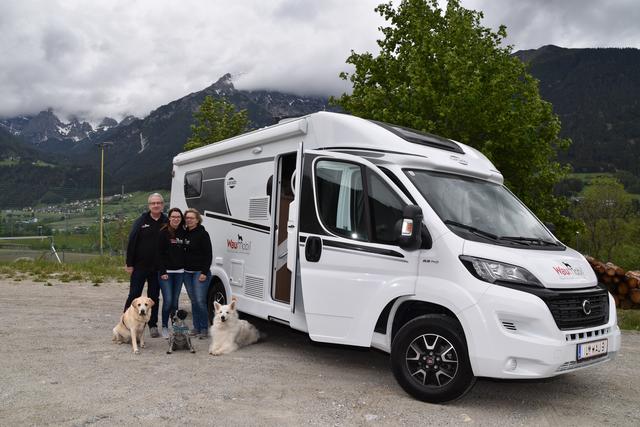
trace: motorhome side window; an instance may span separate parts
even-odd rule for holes
[[[380,177],[359,165],[346,162],[322,160],[316,164],[316,185],[318,209],[322,222],[329,231],[338,235],[356,240],[369,241],[394,245],[397,241],[396,223],[402,220],[402,214],[403,202],[392,189],[388,187]],[[366,195],[363,183],[366,179],[367,191]]]
[[[365,203],[363,185],[362,171],[360,166],[352,163],[322,160],[316,163],[316,190],[318,209],[320,218],[327,229],[335,234],[357,240],[365,240],[369,238],[365,213]]]
[[[184,180],[184,188],[185,198],[189,198],[198,197],[201,195],[202,185],[202,173],[201,171],[186,173]]]

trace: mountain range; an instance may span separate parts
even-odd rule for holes
[[[228,73],[210,86],[159,107],[144,118],[129,116],[119,122],[107,117],[95,128],[79,118],[72,118],[69,123],[62,123],[51,109],[32,116],[0,119],[0,207],[20,206],[41,202],[69,199],[98,193],[100,154],[99,143],[109,143],[105,151],[105,192],[119,192],[123,185],[126,191],[169,188],[172,158],[181,151],[190,134],[193,115],[206,96],[225,97],[239,109],[247,109],[251,130],[276,123],[281,118],[304,115],[321,110],[335,110],[325,97],[306,97],[274,91],[248,91],[235,89]],[[640,176],[640,70],[640,49],[567,49],[554,46],[545,46],[534,50],[519,51],[513,54],[528,64],[530,73],[539,80],[541,98],[551,102],[562,123],[561,135],[572,139],[573,143],[568,152],[560,154],[561,161],[570,163],[576,172],[589,172],[625,170]],[[83,178],[73,180],[74,175]]]
[[[213,84],[201,91],[192,93],[158,108],[142,119],[129,116],[120,122],[107,118],[94,130],[89,123],[73,120],[69,123],[62,123],[50,109],[32,117],[20,117],[0,120],[0,146],[10,139],[14,141],[12,151],[15,159],[16,141],[23,140],[25,146],[32,149],[27,157],[33,167],[33,159],[49,163],[49,173],[62,155],[67,162],[64,167],[72,164],[93,169],[100,163],[100,144],[108,143],[105,149],[105,192],[120,192],[123,185],[126,191],[170,188],[170,183],[173,157],[181,151],[191,133],[190,126],[193,122],[193,114],[207,96],[224,97],[238,108],[247,110],[250,130],[274,124],[282,118],[305,115],[322,110],[336,111],[335,107],[330,106],[326,97],[309,97],[264,90],[252,91],[237,90],[233,85],[230,74],[226,74]],[[69,188],[60,185],[49,188],[47,199],[68,200],[72,193],[85,193],[73,186]],[[20,202],[4,196],[2,190],[4,186],[0,180],[0,206],[22,206],[27,198],[31,204],[41,201],[38,194],[22,197]],[[15,165],[8,162],[0,149],[0,177]],[[96,187],[91,187],[97,195]],[[57,198],[51,194],[59,194]]]

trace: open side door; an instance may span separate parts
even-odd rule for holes
[[[290,302],[291,312],[295,314],[296,298],[297,264],[299,244],[299,210],[300,202],[301,182],[303,159],[303,142],[301,142],[298,147],[296,161],[296,168],[292,178],[291,186],[294,194],[294,199],[289,206],[289,214],[287,224],[287,267],[291,272],[291,294]]]

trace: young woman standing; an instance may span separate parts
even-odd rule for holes
[[[208,328],[207,295],[211,274],[210,269],[212,261],[212,248],[209,234],[202,225],[202,218],[198,210],[191,208],[185,211],[184,215],[186,226],[186,232],[184,240],[185,252],[185,266],[184,281],[186,289],[192,304],[193,324],[192,335],[198,335],[201,340],[208,336]]]
[[[186,233],[184,226],[184,220],[182,212],[177,208],[173,208],[168,211],[169,223],[162,226],[160,230],[160,241],[158,269],[160,289],[162,293],[162,336],[168,339],[168,320],[171,313],[175,312],[178,308],[179,298],[183,283],[185,259],[184,237]]]

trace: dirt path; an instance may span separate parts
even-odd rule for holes
[[[167,356],[165,339],[149,339],[140,356],[133,355],[129,346],[111,344],[111,330],[117,321],[129,285],[112,283],[96,286],[80,283],[55,283],[51,286],[31,282],[0,279],[0,361],[0,425],[7,425],[218,425],[505,425],[559,426],[596,425],[640,425],[640,382],[636,379],[640,360],[640,333],[624,333],[621,355],[613,362],[597,368],[569,374],[546,381],[518,382],[479,380],[473,390],[460,401],[441,406],[419,402],[406,395],[396,383],[388,367],[388,356],[378,351],[311,344],[307,336],[277,325],[256,320],[257,326],[268,334],[267,340],[229,355],[215,358],[207,354],[208,340],[195,340],[197,353],[179,352]]]

